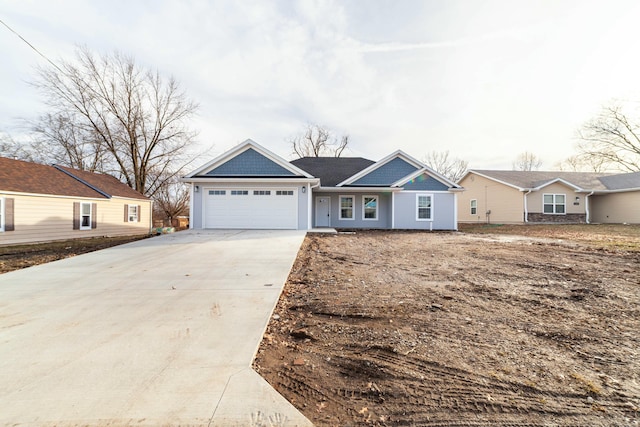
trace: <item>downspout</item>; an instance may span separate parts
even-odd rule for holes
[[[527,196],[532,192],[531,188],[527,193],[524,194],[524,223],[528,223],[528,209]]]
[[[588,224],[590,224],[590,216],[589,201],[589,197],[594,194],[594,191],[591,192],[591,193],[585,196],[585,204],[586,222]]]

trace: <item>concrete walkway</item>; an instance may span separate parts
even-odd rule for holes
[[[230,231],[187,231],[153,238],[14,272],[0,275],[0,425],[23,426],[251,426],[260,427],[311,426],[310,422],[249,367],[305,234],[300,231]]]

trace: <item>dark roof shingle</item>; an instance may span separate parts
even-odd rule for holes
[[[304,157],[291,161],[290,163],[303,170],[315,177],[320,179],[321,186],[326,187],[333,187],[343,181],[375,163],[374,161],[359,157]]]

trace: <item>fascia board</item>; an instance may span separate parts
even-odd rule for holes
[[[541,185],[531,189],[533,191],[538,191],[542,189],[543,188],[556,183],[560,183],[570,187],[574,189],[574,190],[578,192],[583,192],[588,190],[586,190],[581,188],[561,178],[556,178]]]
[[[472,173],[479,176],[490,180],[507,186],[518,190],[519,191],[527,191],[530,189],[520,187],[516,185],[498,179],[478,172],[473,170],[470,170],[463,178],[463,180],[467,176]]]
[[[416,178],[425,173],[448,187],[453,189],[457,188],[461,188],[459,185],[454,183],[448,179],[427,166],[426,166],[413,173],[402,178],[391,185],[393,187],[397,187],[401,186],[411,180]]]
[[[276,183],[286,184],[287,183],[310,183],[312,184],[319,183],[319,178],[302,178],[298,177],[286,178],[285,177],[281,178],[276,177],[262,178],[224,177],[213,177],[209,178],[205,177],[185,177],[180,179],[181,182],[202,184],[205,183],[213,183],[217,184],[226,183],[245,183],[249,184]]]
[[[425,165],[407,154],[400,150],[396,150],[396,151],[352,176],[348,178],[335,186],[339,187],[350,184],[365,176],[373,171],[386,164],[392,160],[399,157],[411,164],[419,169],[425,168]]]
[[[401,188],[395,187],[396,188],[388,187],[326,187],[321,186],[316,189],[314,188],[315,191],[320,192],[333,192],[350,193],[348,192],[357,193],[362,192],[366,193],[377,192],[400,192],[405,191]]]

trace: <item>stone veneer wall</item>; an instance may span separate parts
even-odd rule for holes
[[[528,222],[531,223],[586,223],[586,214],[576,214],[554,215],[538,213],[528,213]]]

